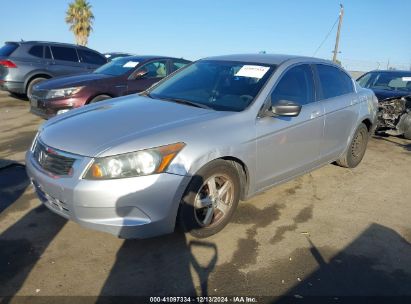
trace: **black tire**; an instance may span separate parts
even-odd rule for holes
[[[369,137],[369,133],[367,128],[365,124],[361,123],[356,130],[353,137],[351,142],[347,150],[343,156],[335,162],[340,166],[348,168],[353,168],[357,166],[362,160],[365,153]]]
[[[220,231],[228,224],[236,209],[239,201],[241,184],[239,174],[236,168],[231,162],[223,160],[217,160],[210,163],[198,171],[196,175],[191,180],[183,196],[180,207],[178,217],[178,222],[183,230],[198,238],[205,238],[213,235]],[[216,193],[223,189],[225,184],[228,180],[230,181],[227,187],[230,187],[226,195],[222,200],[216,199],[217,203],[210,203],[214,207],[196,208],[196,198],[203,196],[202,200],[207,200],[210,196],[204,197],[204,191],[210,192],[207,181],[216,185]],[[209,225],[204,224],[202,217],[206,218],[210,208],[212,209],[212,219]],[[224,212],[220,211],[220,204],[224,204],[223,209],[227,208]],[[222,202],[223,199],[230,202],[227,205]]]
[[[106,95],[102,94],[104,95],[99,95],[95,97],[89,102],[90,104],[93,103],[99,102],[104,100],[111,99],[112,97],[108,95]]]
[[[26,94],[28,99],[30,100],[32,96],[33,86],[45,80],[47,80],[47,78],[42,77],[38,77],[33,79],[29,82],[29,83],[27,87]]]
[[[403,123],[404,135],[403,133],[404,138],[411,140],[411,113],[408,113],[403,119]]]

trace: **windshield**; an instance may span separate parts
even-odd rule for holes
[[[110,75],[114,76],[118,76],[123,75],[130,71],[130,70],[134,70],[135,68],[139,63],[138,59],[126,57],[118,57],[100,67],[95,70],[94,73]]]
[[[377,72],[375,73],[370,73],[366,74],[359,79],[358,78],[358,83],[363,87],[372,89],[381,90],[398,91],[411,92],[411,73],[403,72],[383,72],[379,73]]]
[[[7,43],[2,47],[0,49],[0,56],[9,56],[17,49],[18,45],[19,44],[13,43]]]
[[[275,68],[273,65],[258,64],[242,62],[201,60],[194,63],[185,68],[153,89],[149,94],[153,98],[169,100],[186,101],[198,104],[211,109],[223,111],[242,111],[252,102],[267,81]]]

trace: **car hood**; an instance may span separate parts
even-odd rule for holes
[[[58,77],[42,82],[36,86],[36,89],[41,90],[47,90],[65,88],[80,86],[88,84],[95,81],[106,80],[114,76],[109,75],[93,73],[82,74],[69,76]]]
[[[55,117],[44,124],[40,131],[40,140],[45,144],[53,148],[80,155],[92,157],[111,154],[107,151],[114,147],[133,141],[135,145],[131,145],[118,153],[125,153],[151,147],[144,146],[147,141],[151,143],[165,131],[169,132],[174,128],[188,126],[192,123],[204,120],[214,116],[222,116],[222,112],[205,109],[133,95],[112,99],[80,108]],[[172,142],[164,142],[160,144],[167,144]],[[151,140],[138,140],[144,138]]]
[[[411,95],[411,93],[410,92],[402,91],[397,91],[383,90],[373,89],[374,92],[376,96],[379,101],[389,98],[396,97],[401,97],[409,95]]]

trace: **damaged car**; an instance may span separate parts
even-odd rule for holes
[[[403,135],[406,139],[411,139],[411,71],[390,71],[371,71],[361,76],[357,81],[360,86],[373,90],[379,102],[378,109],[378,119],[376,131],[378,133],[384,133],[396,136]]]

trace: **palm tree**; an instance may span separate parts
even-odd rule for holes
[[[94,18],[94,16],[91,10],[91,5],[85,0],[75,0],[69,4],[68,10],[66,12],[66,17],[65,19],[66,23],[70,25],[70,30],[74,33],[77,44],[85,46],[87,45],[89,35],[92,30],[92,25]]]

